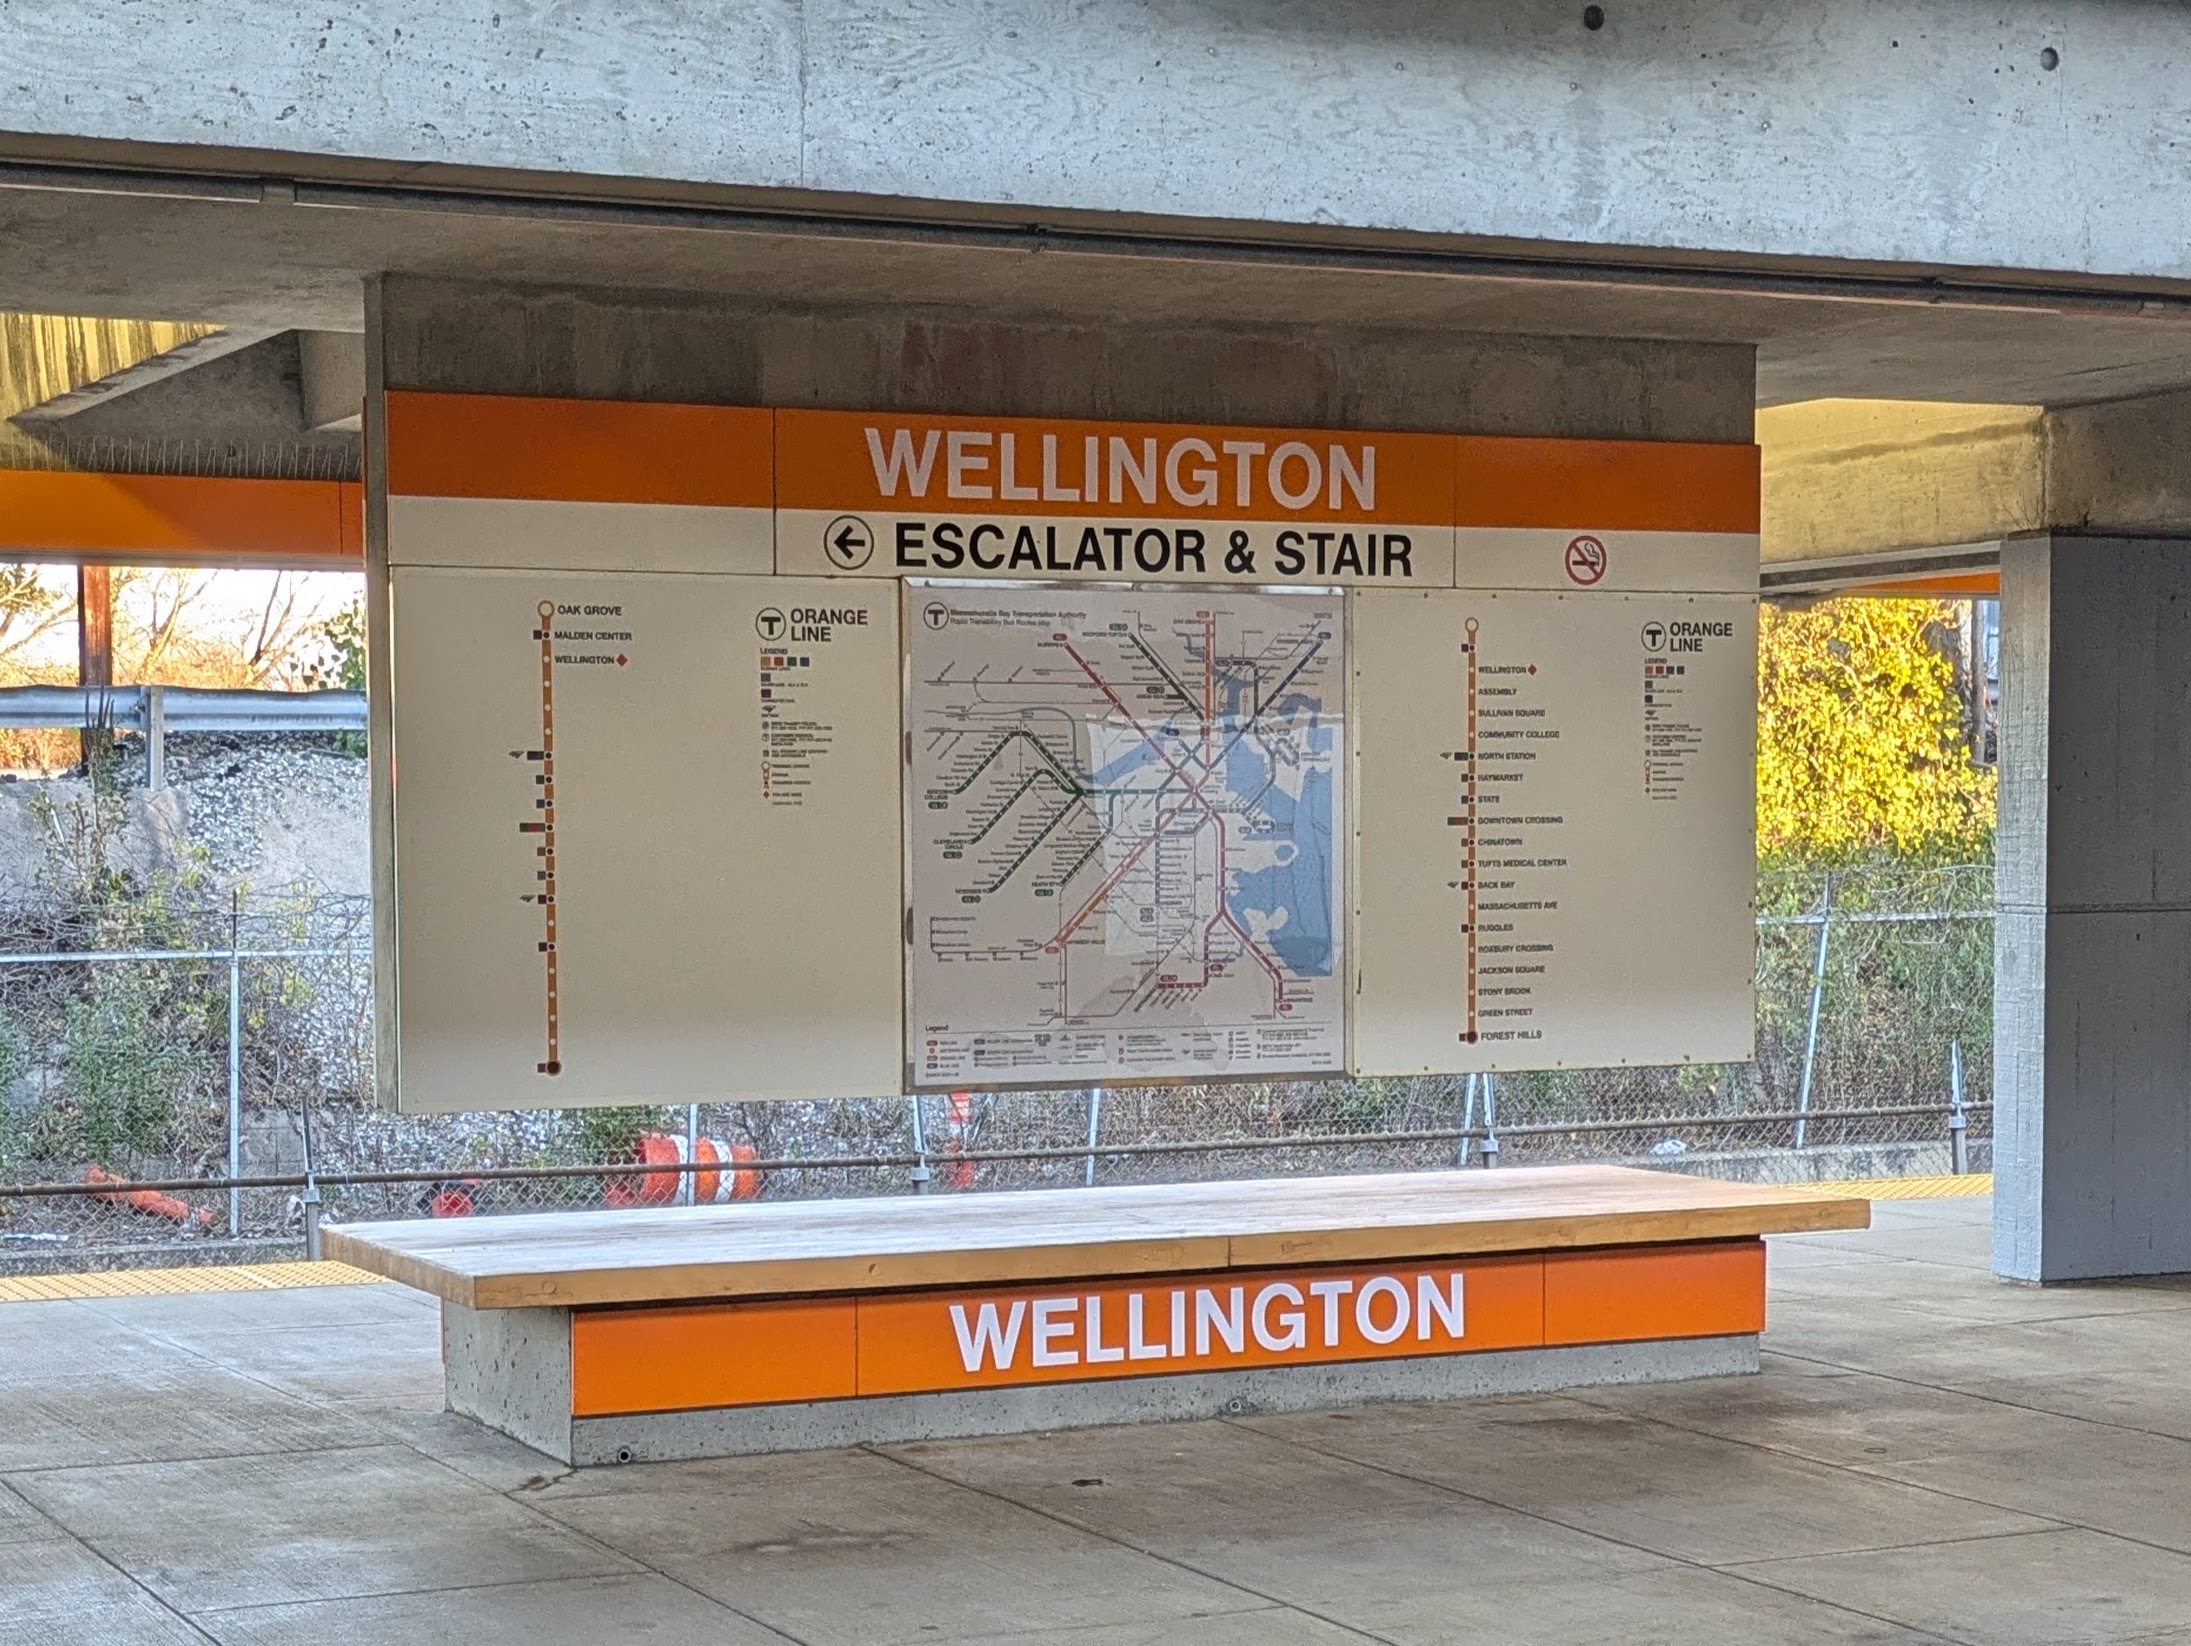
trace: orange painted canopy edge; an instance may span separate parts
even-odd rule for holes
[[[1462,528],[1603,529],[1756,534],[1760,528],[1760,453],[1755,445],[1515,437],[1456,436],[1455,519]]]
[[[1996,569],[1955,573],[1944,573],[1932,576],[1900,577],[1873,582],[1855,581],[1834,592],[1854,596],[1912,598],[1916,597],[1967,598],[1974,596],[1998,597],[2000,590],[2000,572]]]
[[[774,489],[774,415],[768,408],[391,391],[386,396],[389,491],[391,495],[580,502],[771,508]]]
[[[362,488],[354,482],[93,473],[39,470],[0,470],[0,553],[29,556],[54,555],[95,560],[230,564],[360,561],[363,554]]]

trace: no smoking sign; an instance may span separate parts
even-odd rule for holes
[[[1572,539],[1565,550],[1564,565],[1566,573],[1572,582],[1581,587],[1594,586],[1604,577],[1608,562],[1608,553],[1603,541],[1593,535],[1581,535]]]

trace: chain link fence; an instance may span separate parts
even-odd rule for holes
[[[0,909],[0,1272],[138,1262],[214,1261],[297,1250],[314,1195],[329,1219],[348,1221],[730,1199],[847,1196],[1582,1160],[1634,1161],[1764,1180],[1949,1171],[1959,1129],[1973,1170],[1990,1158],[1992,885],[1990,866],[1767,872],[1759,886],[1757,1058],[1746,1064],[1394,1079],[1265,1082],[780,1103],[399,1117],[373,1107],[369,907],[364,899],[268,895],[217,903],[138,895],[63,915],[50,908]]]

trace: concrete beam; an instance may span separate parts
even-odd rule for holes
[[[1761,409],[1757,418],[1763,477],[1762,557],[1767,566],[1830,580],[1839,571],[1867,575],[1864,562],[1913,559],[1962,564],[1976,548],[1990,562],[2004,538],[2047,532],[2141,536],[2191,533],[2191,392],[2175,392],[2057,408],[1830,400]]]
[[[6,419],[67,396],[84,385],[103,380],[202,340],[216,331],[210,326],[96,318],[60,314],[0,313],[0,419]]]
[[[671,294],[498,287],[390,275],[380,284],[380,349],[387,387],[736,404],[921,410],[973,414],[1098,417],[1581,437],[1744,442],[1751,437],[1755,352],[1748,345],[1328,327],[1121,326],[990,319],[903,307],[807,312]]]
[[[1105,4],[1060,14],[1016,0],[767,0],[726,8],[593,0],[470,7],[390,0],[303,15],[279,0],[239,0],[148,21],[137,0],[11,0],[0,36],[0,152],[28,159],[132,161],[163,153],[254,173],[415,182],[422,166],[483,180],[523,175],[595,191],[816,204],[857,200],[895,211],[1026,223],[1065,216],[1237,226],[1284,237],[1445,236],[1510,248],[1557,247],[2191,279],[2191,169],[2166,163],[2191,121],[2190,43],[2176,9],[2122,0],[1823,1],[1798,7],[1683,0],[1607,8],[1593,30],[1578,5],[1485,0],[1207,0],[1199,5]]]
[[[2138,535],[2191,533],[2191,393],[2179,392],[2061,409],[2050,416],[2047,471],[2047,513],[2049,525],[2062,530]]]
[[[70,388],[12,414],[20,426],[58,425],[89,410],[109,406],[126,396],[247,349],[274,334],[268,327],[238,326],[210,330]]]
[[[1762,471],[1761,558],[1767,566],[1907,555],[1909,551],[1967,545],[2045,528],[2046,514],[2046,416],[2041,408],[1836,399],[1764,408],[1756,416]]]
[[[224,352],[200,343],[177,369],[129,375],[117,391],[102,395],[84,391],[64,402],[66,415],[20,416],[13,426],[49,466],[122,473],[331,480],[355,479],[358,461],[356,434],[307,424],[304,398],[303,347],[298,333],[270,336]],[[362,345],[358,350],[362,405]]]
[[[337,430],[355,433],[361,431],[365,389],[364,339],[360,333],[306,331],[298,333],[301,414],[305,428],[318,432]]]

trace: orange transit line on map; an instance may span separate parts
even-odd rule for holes
[[[538,605],[540,656],[541,730],[539,749],[532,751],[541,768],[536,780],[540,792],[535,802],[541,818],[528,830],[542,836],[537,850],[542,860],[539,899],[543,916],[543,937],[539,946],[545,962],[545,1056],[537,1071],[553,1077],[561,1073],[559,1042],[559,984],[554,741],[554,604],[543,601]]]
[[[1465,900],[1462,930],[1465,943],[1465,1028],[1461,1036],[1463,1043],[1474,1045],[1478,1037],[1479,979],[1478,968],[1478,769],[1478,620],[1467,618],[1461,650],[1465,669],[1465,739],[1458,758],[1462,767],[1463,800],[1461,816],[1454,820],[1463,830],[1462,888]]]

